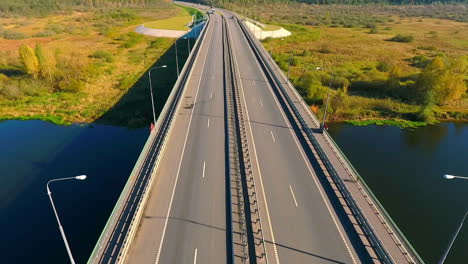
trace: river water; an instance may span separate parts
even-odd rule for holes
[[[437,263],[466,211],[468,207],[468,180],[447,180],[442,178],[442,174],[448,174],[468,176],[468,123],[442,123],[412,130],[407,130],[391,126],[369,126],[361,127],[340,123],[330,124],[329,132],[372,190],[414,247],[426,263]],[[465,223],[445,263],[450,264],[459,264],[468,263],[468,223]]]
[[[87,174],[88,178],[83,181],[73,180],[51,183],[51,189],[53,198],[73,254],[77,263],[85,263],[88,258],[129,175],[149,134],[149,129],[131,129],[100,125],[81,125],[60,126],[40,121],[0,121],[0,263],[68,263],[68,257],[46,191],[46,184],[49,179]]]
[[[74,180],[52,183],[51,191],[74,256],[78,264],[86,262],[133,167],[148,135],[148,129],[136,129],[99,125],[83,125],[60,126],[40,121],[12,121],[0,121],[0,242],[1,263],[67,263],[68,259],[51,206],[46,193],[46,184],[49,179],[85,174],[89,177],[84,181]],[[427,263],[436,263],[468,207],[468,181],[445,180],[440,176],[446,173],[468,176],[468,123],[443,123],[410,131],[388,126],[375,126],[359,127],[343,124],[330,124],[330,132],[401,229]],[[454,264],[468,263],[468,224],[462,230],[446,262]]]

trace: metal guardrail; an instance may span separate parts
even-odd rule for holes
[[[233,102],[233,94],[232,90],[233,80],[233,75],[231,69],[230,49],[228,44],[227,27],[225,19],[222,15],[222,39],[223,56],[224,92],[225,121],[226,149],[226,159],[227,173],[230,179],[225,182],[229,187],[228,195],[229,199],[230,214],[229,216],[231,241],[230,242],[232,247],[231,264],[235,264],[235,257],[234,230],[232,226],[235,217],[231,206],[236,203],[232,201],[233,193],[231,184],[233,180],[232,176],[235,176],[235,187],[237,191],[235,197],[237,197],[237,206],[238,214],[237,219],[239,223],[241,242],[241,255],[240,255],[242,263],[246,263],[248,256],[247,230],[245,220],[245,213],[243,209],[245,207],[241,185],[239,165],[237,144],[236,140],[237,136],[235,126],[235,112]]]
[[[184,88],[187,77],[189,75],[188,71],[191,72],[195,54],[197,54],[206,33],[207,23],[205,25],[190,54],[182,70],[181,75],[182,77],[177,80],[171,93],[168,98],[164,107],[159,116],[154,128],[156,132],[150,134],[141,153],[123,190],[120,195],[104,228],[88,261],[88,264],[94,263],[99,256],[100,252],[108,241],[109,235],[112,234],[111,229],[115,228],[123,208],[130,194],[130,189],[135,182],[142,168],[142,164],[147,158],[149,154],[149,150],[155,143],[155,139],[158,137],[165,137],[165,134],[161,135],[160,130],[162,124],[168,117],[168,111],[175,109],[174,107],[170,109],[174,104],[178,104],[180,96],[176,97],[178,90]],[[146,196],[148,193],[148,185],[147,183],[141,199],[139,200],[137,210],[131,221],[131,226],[126,235],[130,233],[132,237],[134,233],[132,227],[137,226],[134,221],[137,215],[141,214],[142,205],[142,201],[146,201]],[[172,122],[172,118],[170,118],[170,122],[168,126],[171,127]],[[127,235],[123,242],[128,242]],[[151,169],[151,176],[154,173]],[[149,182],[152,183],[152,176]],[[162,146],[165,147],[165,141]]]
[[[247,134],[245,126],[245,120],[241,102],[239,85],[240,75],[236,57],[231,45],[231,41],[232,37],[227,25],[226,19],[223,15],[223,22],[226,28],[227,49],[229,57],[226,59],[230,62],[229,69],[231,78],[234,109],[237,140],[237,146],[238,150],[237,155],[239,156],[240,166],[238,176],[238,188],[241,188],[245,197],[242,201],[242,208],[246,208],[244,216],[248,226],[244,232],[248,232],[250,259],[250,263],[257,263],[251,258],[257,258],[261,259],[265,258],[265,263],[268,263],[265,246],[265,240],[263,234],[263,230],[260,212],[258,208],[258,202],[257,193],[255,185],[255,180],[252,173],[252,167],[248,145]],[[257,217],[256,221],[252,221],[252,216]],[[256,250],[256,246],[260,246],[260,250]],[[253,234],[260,234],[260,237],[257,237]],[[256,230],[254,233],[254,225]],[[259,242],[257,245],[257,239]]]
[[[293,102],[287,93],[271,67],[266,61],[267,61],[261,52],[260,52],[252,39],[252,37],[243,24],[239,19],[237,19],[248,41],[259,61],[264,69],[266,74],[279,89],[279,91],[287,101],[289,107],[299,122],[303,132],[307,135],[307,137],[314,146],[340,191],[358,220],[363,230],[366,234],[374,247],[377,255],[383,263],[394,263],[386,249],[384,248],[383,244],[355,201],[341,178],[337,173],[332,164],[318,142],[312,134],[310,129],[295,106]]]

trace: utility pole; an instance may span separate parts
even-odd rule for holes
[[[327,112],[329,102],[331,86],[332,81],[333,77],[333,76],[331,73],[330,78],[329,86],[328,90],[326,103],[325,110],[323,117],[321,131],[322,129],[322,133],[323,133]]]

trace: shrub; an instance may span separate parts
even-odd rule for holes
[[[19,48],[19,53],[23,67],[24,71],[28,74],[33,75],[35,79],[36,78],[39,72],[39,63],[37,58],[34,52],[30,47],[25,44],[22,44]]]
[[[138,44],[142,41],[144,37],[141,35],[134,32],[131,32],[127,34],[128,38],[122,46],[125,48],[129,48],[133,47]]]
[[[79,60],[76,55],[71,54],[73,55],[68,58],[63,58],[56,54],[57,66],[54,75],[58,83],[57,88],[62,91],[74,92],[81,91],[85,85],[84,81],[86,78],[84,69],[85,65],[82,60]]]
[[[49,30],[45,30],[40,32],[39,32],[34,35],[34,37],[48,37],[52,36],[56,34],[54,31]]]
[[[431,59],[424,55],[417,55],[412,58],[408,60],[410,61],[412,66],[420,68],[425,68],[431,61]]]
[[[44,50],[40,44],[36,44],[35,49],[35,54],[38,61],[39,68],[39,72],[41,77],[48,80],[52,83],[53,77],[53,73],[55,69],[55,65],[52,63],[51,58]]]
[[[434,117],[434,112],[431,106],[427,105],[420,108],[422,109],[416,114],[416,117],[418,121],[429,122],[433,122],[435,118]]]
[[[105,61],[110,63],[114,61],[113,55],[110,53],[106,51],[102,50],[98,50],[89,56],[92,58],[101,59],[105,60]]]
[[[376,27],[372,27],[369,32],[371,34],[375,34],[379,33],[379,31],[377,27],[375,26]]]
[[[390,63],[387,61],[381,61],[377,63],[376,69],[379,70],[381,72],[389,72],[392,67],[391,63]]]
[[[60,33],[64,32],[64,27],[62,25],[58,24],[50,24],[48,25],[47,25],[45,29],[48,31],[52,31],[56,33],[56,34],[60,34]]]
[[[301,56],[306,57],[310,56],[311,54],[312,53],[308,50],[304,50],[301,55]]]
[[[299,63],[299,58],[298,58],[294,56],[292,56],[291,59],[290,63],[292,67],[293,66],[297,66]]]
[[[20,89],[15,85],[12,83],[4,86],[0,85],[0,94],[6,98],[10,100],[16,100],[20,98],[22,94],[21,93]]]
[[[5,83],[10,79],[5,75],[1,73],[0,74],[0,84]]]
[[[134,74],[129,74],[131,75],[128,75],[122,79],[119,85],[119,89],[124,90],[128,89],[130,87],[134,84],[135,84],[138,78],[139,77]]]
[[[332,53],[332,50],[327,46],[325,45],[321,47],[318,51],[321,53],[327,54]]]
[[[11,40],[16,39],[14,40],[21,39],[27,38],[27,35],[21,32],[18,32],[10,30],[6,30],[3,32],[3,36],[5,39],[9,39]]]
[[[409,43],[413,41],[414,39],[415,38],[411,35],[407,35],[397,34],[397,35],[390,39],[390,41],[398,42],[402,42]]]

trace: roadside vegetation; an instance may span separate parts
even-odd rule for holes
[[[193,18],[196,19],[199,12],[196,12],[194,9],[180,6],[181,7],[178,14],[169,18],[165,19],[161,19],[144,23],[145,27],[158,29],[175,30],[182,30],[180,31],[188,30],[190,25],[192,21],[192,16],[196,16]]]
[[[160,6],[160,8],[120,8],[119,1],[100,1],[102,8],[78,6],[76,11],[62,11],[57,6],[57,11],[43,16],[41,11],[24,7],[14,7],[16,2],[6,2],[11,4],[8,15],[0,18],[0,30],[4,36],[0,35],[0,119],[39,119],[61,124],[73,122],[92,122],[99,119],[113,108],[125,97],[140,97],[131,91],[133,86],[155,62],[168,64],[168,68],[175,68],[175,62],[164,57],[174,58],[172,47],[175,39],[147,37],[133,32],[136,26],[156,18],[163,20],[183,13],[190,17],[188,10],[161,2],[154,1],[150,7]],[[146,125],[150,122],[141,116],[127,116],[125,119],[119,116],[119,125],[139,126]],[[166,84],[170,90],[175,75],[162,73],[158,84]],[[24,17],[16,13],[23,12],[40,13],[39,16]],[[135,7],[142,7],[152,1],[140,1],[142,5],[137,5],[138,1],[132,1]],[[140,102],[140,106],[149,102],[145,96],[145,102]],[[179,55],[185,56],[186,47]]]
[[[240,13],[265,23],[279,25],[290,31],[292,36],[282,39],[266,39],[262,42],[267,50],[273,52],[273,58],[286,73],[290,64],[290,79],[312,109],[321,116],[330,83],[332,88],[330,99],[329,116],[331,120],[354,120],[353,124],[390,123],[405,127],[433,122],[440,120],[468,120],[468,23],[459,21],[468,21],[465,17],[468,5],[437,5],[440,9],[434,9],[433,5],[409,7],[378,5],[342,6],[338,5],[274,4],[259,4],[254,8],[234,3],[224,4]],[[416,122],[409,125],[408,121]],[[449,19],[432,18],[440,17]]]

